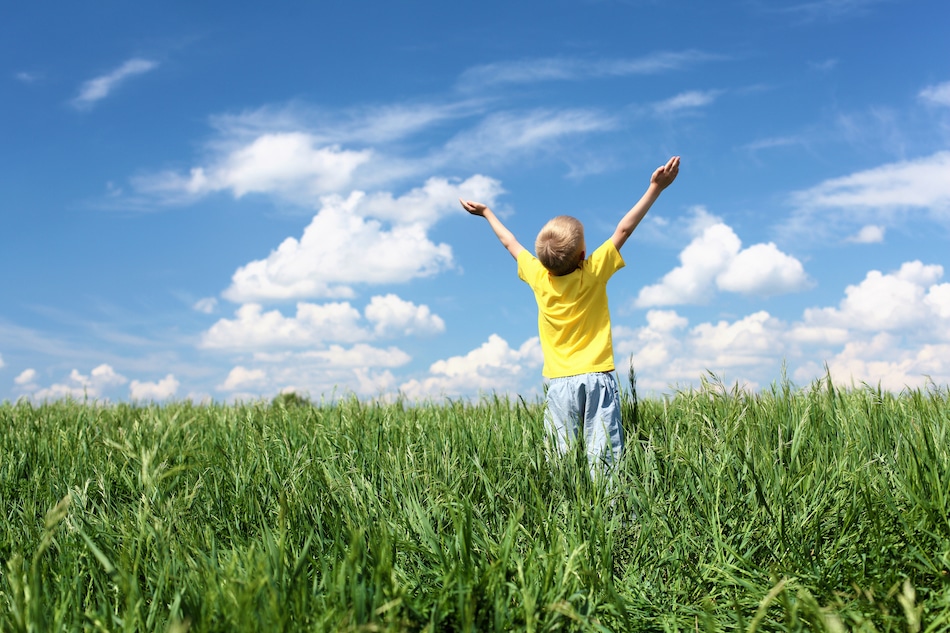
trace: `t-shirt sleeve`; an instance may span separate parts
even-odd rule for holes
[[[543,274],[547,275],[547,271],[536,257],[530,253],[526,248],[519,253],[517,260],[518,274],[520,279],[533,287],[537,285],[539,275]]]
[[[625,266],[625,262],[611,239],[608,239],[599,247],[594,252],[588,260],[588,264],[590,268],[590,272],[597,277],[607,280],[617,271]]]

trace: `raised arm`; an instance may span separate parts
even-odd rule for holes
[[[672,156],[666,164],[656,169],[651,177],[650,185],[640,199],[625,215],[618,224],[616,229],[611,238],[616,248],[620,249],[649,210],[662,191],[672,183],[678,174],[680,156]]]
[[[516,260],[521,251],[525,250],[512,233],[502,223],[487,206],[481,203],[470,201],[460,200],[462,207],[471,214],[483,217],[488,221],[490,226],[501,243]]]

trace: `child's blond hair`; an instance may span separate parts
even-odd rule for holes
[[[563,215],[554,218],[547,222],[538,234],[535,244],[536,255],[538,259],[547,270],[556,276],[566,275],[574,271],[578,266],[585,248],[583,224],[574,217]]]

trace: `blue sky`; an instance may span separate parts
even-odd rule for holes
[[[662,196],[622,251],[627,265],[609,284],[616,361],[623,378],[632,359],[641,389],[658,394],[698,383],[708,373],[755,390],[787,376],[800,387],[829,371],[839,384],[869,383],[891,389],[950,384],[950,41],[950,4],[942,0],[556,1],[545,3],[348,2],[244,7],[230,3],[61,3],[57,9],[24,3],[1,10],[0,203],[4,229],[0,260],[0,399],[80,397],[101,400],[248,399],[294,390],[318,398],[352,392],[360,396],[461,397],[494,391],[536,397],[542,386],[534,300],[487,225],[459,208],[458,196],[487,202],[526,246],[550,216],[567,213],[584,221],[588,244],[600,244],[645,189],[651,172],[674,154],[683,156],[679,179]]]

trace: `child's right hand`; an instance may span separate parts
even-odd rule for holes
[[[462,206],[465,210],[471,214],[479,216],[484,216],[485,211],[489,208],[484,204],[472,201],[465,201],[460,198],[459,200]]]

